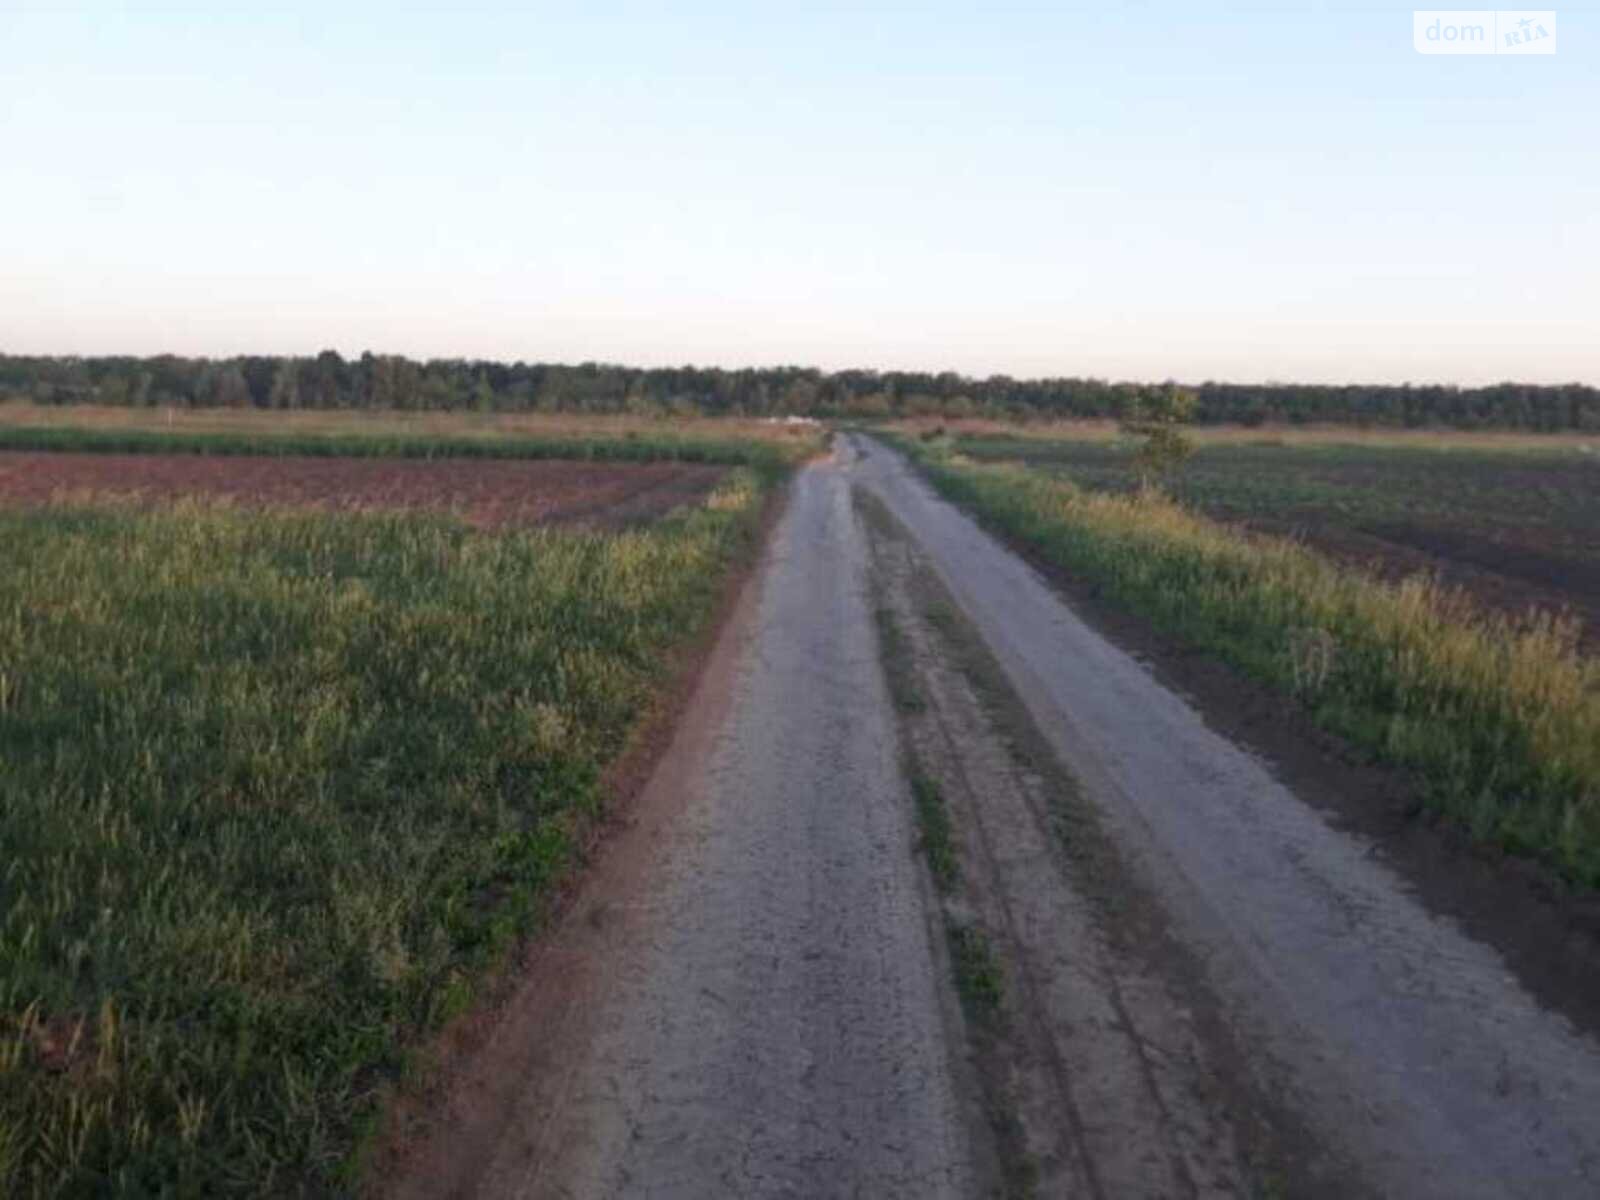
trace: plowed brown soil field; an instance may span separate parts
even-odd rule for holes
[[[581,524],[613,527],[660,517],[675,507],[700,501],[726,472],[722,467],[679,463],[609,464],[564,461],[424,460],[357,458],[65,454],[0,452],[0,504],[35,504],[87,494],[112,495],[156,503],[186,497],[215,497],[247,505],[312,507],[343,510],[448,510],[476,525],[491,527],[534,524]]]

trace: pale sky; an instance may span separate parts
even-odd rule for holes
[[[1555,56],[1422,57],[1412,50],[1412,9],[1386,5],[1060,4],[309,4],[0,3],[0,351],[15,353],[361,353],[659,364],[845,366],[1140,379],[1600,382],[1600,5],[1559,9]]]

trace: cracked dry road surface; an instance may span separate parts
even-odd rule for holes
[[[762,567],[720,641],[688,713],[626,827],[607,846],[483,1053],[462,1075],[416,1163],[389,1194],[503,1197],[981,1197],[1031,1177],[1040,1195],[1367,1194],[1414,1197],[1600,1196],[1600,1047],[1536,1004],[1493,951],[1426,912],[1358,837],[1337,831],[1139,665],[1084,624],[1035,572],[930,491],[896,453],[854,435],[799,475]],[[992,809],[993,897],[1019,932],[999,964],[1037,981],[1012,1052],[1052,1058],[1063,1097],[1078,1087],[1077,1135],[1050,1161],[1050,1079],[1029,1090],[1027,1062],[1008,1065],[1023,1134],[1041,1169],[1020,1176],[1001,1161],[993,1088],[953,993],[942,908],[919,861],[899,723],[879,661],[867,531],[851,499],[856,487],[880,501],[981,639],[1021,705],[1189,956],[1259,1090],[1317,1150],[1282,1173],[1234,1168],[1235,1112],[1206,1085],[1210,1047],[1167,986],[1114,962],[1090,911],[1055,883],[1033,891],[1014,872],[1049,871],[1046,843],[1027,833],[1026,780],[1015,786],[1016,817]],[[1120,1060],[1192,1041],[1145,1077],[1146,1098],[1117,1095]],[[955,817],[985,803],[984,777],[970,766]],[[1106,979],[1123,990],[1114,1010],[1089,994]]]

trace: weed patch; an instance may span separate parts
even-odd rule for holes
[[[950,919],[945,926],[958,993],[969,1018],[981,1024],[993,1024],[999,1017],[1004,994],[1002,973],[987,936],[977,927]]]
[[[921,843],[936,885],[942,893],[951,891],[959,878],[959,865],[953,842],[951,824],[947,806],[937,781],[926,774],[917,772],[912,775],[911,783]]]

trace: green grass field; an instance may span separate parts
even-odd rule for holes
[[[630,532],[472,529],[448,516],[247,510],[192,501],[159,509],[69,505],[0,514],[0,845],[0,1195],[321,1194],[350,1187],[382,1087],[404,1072],[409,1047],[471,1001],[477,985],[539,919],[549,890],[603,799],[599,780],[667,679],[671,650],[704,626],[729,567],[754,545],[767,484],[797,452],[741,448],[753,468],[734,468],[704,505]]]
[[[947,443],[901,439],[940,491],[1054,564],[1097,584],[1110,600],[1297,699],[1320,723],[1385,761],[1413,769],[1425,783],[1427,801],[1487,841],[1542,859],[1580,887],[1600,887],[1600,661],[1580,651],[1576,619],[1503,616],[1423,577],[1388,584],[1285,539],[1249,536],[1161,496],[1088,488],[1033,466],[982,463],[950,452]]]

